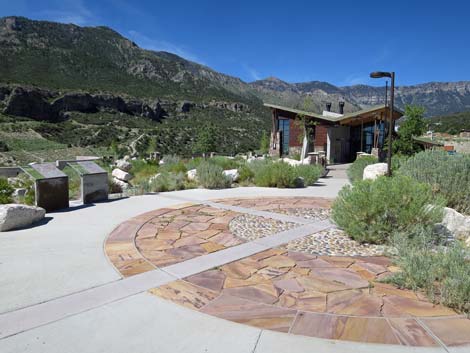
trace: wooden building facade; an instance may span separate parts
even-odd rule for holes
[[[272,110],[272,128],[270,150],[270,155],[281,157],[299,154],[304,158],[311,152],[323,152],[329,163],[345,163],[354,161],[358,152],[373,153],[380,153],[388,133],[388,120],[389,108],[384,105],[377,106],[352,113],[345,114],[335,113],[327,110],[320,114],[300,110],[271,104],[264,104]],[[394,108],[394,121],[403,116],[403,112]]]

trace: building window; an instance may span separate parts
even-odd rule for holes
[[[279,119],[278,122],[278,130],[280,133],[280,137],[281,155],[288,155],[289,153],[289,123],[290,123],[289,119]]]

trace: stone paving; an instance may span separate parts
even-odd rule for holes
[[[152,289],[150,293],[197,311],[224,319],[265,329],[307,336],[362,342],[431,347],[470,344],[470,321],[447,307],[431,304],[423,294],[397,288],[381,281],[397,270],[385,256],[370,256],[380,252],[372,247],[360,248],[351,243],[352,254],[368,256],[345,256],[349,250],[341,250],[349,239],[333,227],[291,242],[281,247],[269,249],[199,273],[195,271],[189,276]],[[124,277],[167,266],[200,257],[247,242],[256,242],[259,237],[275,237],[278,232],[300,226],[299,224],[245,214],[217,207],[217,202],[211,207],[199,204],[188,204],[173,208],[160,209],[134,218],[122,224],[111,233],[106,244],[107,256]],[[314,222],[327,218],[331,199],[291,197],[287,198],[233,199],[216,201],[223,204],[307,218]],[[334,243],[337,236],[342,236],[342,242]],[[327,246],[326,256],[321,255]],[[337,253],[344,256],[332,256]]]

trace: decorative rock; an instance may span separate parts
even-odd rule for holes
[[[192,169],[186,172],[188,180],[193,181],[197,179],[197,171],[196,169]]]
[[[239,178],[239,173],[237,169],[233,169],[229,170],[224,170],[223,174],[230,178],[232,182],[236,182]]]
[[[120,190],[127,190],[130,186],[130,184],[126,182],[116,178],[113,178],[113,183],[117,185],[122,189]]]
[[[131,170],[132,166],[132,164],[126,160],[122,159],[116,161],[116,167],[122,170],[122,171],[129,172]]]
[[[296,177],[294,181],[296,189],[297,188],[301,188],[305,187],[305,182],[303,177]]]
[[[380,176],[386,175],[387,171],[387,164],[385,163],[375,163],[377,164],[372,164],[365,167],[363,173],[363,179],[365,180],[367,179],[374,180]]]
[[[292,166],[297,166],[302,164],[302,161],[300,161],[288,158],[282,158],[282,160],[283,162],[288,164]]]
[[[449,232],[457,239],[466,241],[467,245],[470,244],[470,216],[465,216],[462,214],[451,208],[445,207],[444,210],[444,215],[443,219],[442,224],[447,230]]]
[[[112,171],[112,176],[116,179],[127,182],[132,179],[132,175],[131,174],[117,168]]]
[[[0,231],[6,231],[29,226],[34,223],[44,218],[46,211],[42,208],[33,206],[29,206],[18,204],[8,204],[4,205],[0,205]]]

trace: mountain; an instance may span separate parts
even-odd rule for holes
[[[271,77],[263,80],[256,81],[250,84],[264,100],[273,101],[300,108],[305,98],[311,98],[317,111],[323,110],[326,102],[332,102],[334,107],[339,100],[344,100],[346,104],[345,111],[352,111],[383,103],[385,98],[385,88],[365,85],[359,85],[338,87],[325,82],[316,81],[301,83],[289,83]],[[408,104],[425,106],[428,117],[470,110],[470,81],[463,81],[459,82],[434,82],[409,86],[402,86],[396,87],[395,96],[395,102],[398,107],[403,109]]]
[[[74,25],[32,20],[22,17],[5,17],[0,19],[0,136],[7,145],[0,154],[10,163],[48,158],[52,153],[46,151],[46,146],[59,150],[58,155],[75,148],[108,148],[111,144],[124,149],[138,139],[142,153],[151,147],[163,153],[176,153],[190,155],[197,136],[209,124],[213,125],[219,153],[236,153],[256,149],[263,132],[270,130],[270,112],[261,103],[267,102],[321,112],[327,102],[332,102],[334,111],[341,100],[345,101],[345,111],[350,112],[383,102],[385,88],[362,85],[338,87],[326,82],[289,83],[273,77],[249,83],[170,53],[145,50],[108,27],[82,27]],[[440,115],[470,110],[470,82],[450,83],[429,83],[397,88],[396,98],[397,106],[402,108],[407,104],[424,105],[429,116]]]

